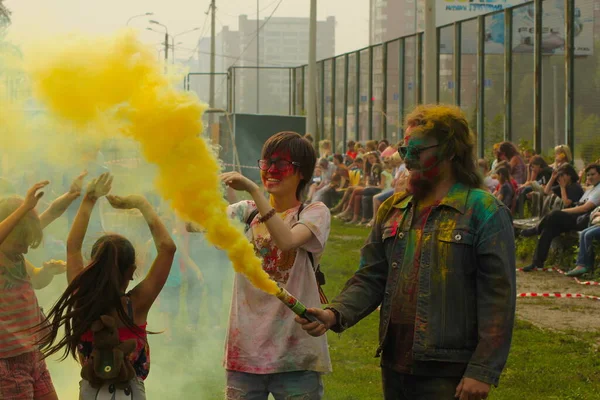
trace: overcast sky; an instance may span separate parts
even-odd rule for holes
[[[205,12],[209,9],[210,0],[104,0],[100,1],[86,0],[5,0],[5,4],[12,12],[12,24],[9,37],[12,41],[22,44],[37,38],[50,39],[52,35],[76,32],[91,34],[109,34],[125,26],[131,16],[153,11],[154,16],[137,18],[130,21],[130,26],[140,30],[142,41],[151,44],[157,44],[164,38],[160,34],[145,30],[149,26],[148,19],[155,19],[168,27],[170,34],[177,34],[196,27],[202,27],[206,18]],[[323,20],[328,16],[335,16],[337,20],[336,35],[336,54],[368,46],[369,0],[320,0],[318,7],[318,19]],[[247,14],[251,20],[256,18],[256,0],[216,0],[217,10],[217,33],[223,25],[227,25],[232,29],[237,29],[238,14]],[[282,17],[309,17],[310,0],[283,0],[273,16]],[[201,35],[199,30],[178,37],[175,41],[183,43],[177,53],[177,58],[188,58]],[[261,19],[271,14],[279,0],[260,0]],[[210,37],[210,19],[208,19],[204,37]],[[163,29],[158,26],[153,26],[158,30]]]

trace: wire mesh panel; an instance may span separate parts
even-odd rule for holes
[[[439,38],[439,77],[438,81],[439,87],[439,103],[452,104],[454,103],[454,90],[455,86],[454,77],[454,58],[453,54],[454,50],[454,26],[448,26],[440,29]]]
[[[533,4],[527,4],[512,9],[513,27],[512,81],[512,96],[511,100],[512,106],[512,141],[522,147],[532,147],[534,134],[534,56],[533,47],[534,41],[533,18],[535,11]]]
[[[331,110],[333,106],[331,92],[332,94],[333,75],[332,60],[324,60],[323,94],[321,97],[324,101],[324,117],[322,120],[324,121],[324,125],[322,129],[324,133],[323,138],[331,141],[333,133],[331,127]]]
[[[542,30],[542,116],[542,154],[552,157],[554,153],[553,148],[560,144],[565,144],[565,81],[564,38],[565,24],[564,3],[544,2],[543,7]]]
[[[477,128],[477,85],[477,56],[476,51],[477,47],[478,27],[477,20],[470,20],[461,24],[461,69],[460,73],[461,79],[461,107],[467,116],[471,129],[475,132]]]
[[[387,108],[386,112],[387,122],[387,137],[391,144],[399,141],[399,132],[402,126],[402,121],[399,120],[399,104],[401,91],[399,78],[400,61],[399,57],[400,45],[400,40],[398,40],[388,44],[388,51],[386,71],[387,71]]]
[[[575,0],[575,19],[574,32],[575,36],[574,87],[574,109],[575,157],[577,166],[581,167],[585,164],[595,161],[600,158],[600,30],[600,3],[592,0]]]
[[[345,61],[345,56],[336,57],[336,62],[335,97],[335,141],[336,146],[334,150],[337,153],[343,153],[345,148],[344,137],[344,104],[345,84],[345,80],[344,76],[346,68]]]
[[[295,108],[295,115],[304,115],[305,111],[304,112],[305,103],[303,85],[303,79],[304,79],[303,75],[304,67],[297,67],[299,68],[294,68],[293,72],[294,76],[295,92],[294,100],[296,105]]]
[[[415,35],[405,38],[405,46],[404,57],[405,61],[404,72],[404,115],[410,112],[417,105],[417,85],[416,78],[417,74],[416,71],[417,65],[416,61],[417,53],[417,43]]]
[[[484,152],[487,157],[492,157],[492,152],[493,144],[503,141],[504,135],[504,117],[505,113],[504,102],[504,46],[505,42],[504,35],[504,13],[496,13],[485,17],[485,35],[484,58],[484,83],[483,87],[484,95]]]
[[[351,53],[348,57],[348,86],[347,101],[348,105],[347,120],[347,139],[357,141],[358,139],[356,132],[356,116],[358,112],[358,106],[356,94],[359,78],[359,69],[356,68],[357,62],[357,53]]]
[[[370,75],[369,74],[369,50],[362,50],[360,53],[360,85],[359,126],[359,139],[362,141],[369,140],[368,112],[369,106],[369,92],[368,88]]]

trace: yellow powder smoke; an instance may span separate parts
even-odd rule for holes
[[[53,114],[82,128],[99,127],[104,131],[108,125],[114,127],[114,133],[128,136],[139,142],[145,159],[158,167],[156,184],[159,192],[183,218],[196,222],[206,229],[206,236],[212,244],[227,251],[236,271],[243,273],[254,285],[268,293],[275,294],[280,290],[264,270],[251,245],[238,227],[230,221],[226,212],[227,204],[223,198],[219,179],[220,167],[207,142],[198,136],[202,131],[201,117],[206,107],[193,94],[175,89],[163,72],[163,67],[155,60],[155,53],[138,41],[132,32],[128,31],[111,38],[97,39],[67,38],[60,41],[60,47],[40,49],[26,58],[34,94]]]

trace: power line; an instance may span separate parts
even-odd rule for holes
[[[207,32],[206,33],[205,29],[207,26],[208,19],[209,17],[209,13],[211,6],[209,6],[209,10],[205,13],[206,15],[205,19],[202,26],[200,36],[196,43],[196,45],[195,49],[191,51],[191,54],[187,61],[187,62],[191,61],[192,58],[199,46],[201,41],[203,40]]]
[[[254,16],[258,14],[256,12],[250,13],[239,13],[238,15],[234,15],[223,12],[224,15],[235,18],[239,18],[240,15],[243,15]],[[261,12],[266,10],[269,8],[279,0],[274,0],[262,9],[258,11]]]
[[[251,44],[257,39],[260,32],[270,20],[281,4],[282,4],[283,0],[279,0],[279,2],[278,3],[269,16],[263,23],[255,33],[254,37],[253,37],[241,53],[239,57],[240,58],[242,57],[244,53],[248,50]],[[232,63],[232,66],[236,66],[234,65],[240,60],[238,59]]]

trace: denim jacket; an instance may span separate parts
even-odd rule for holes
[[[487,191],[471,189],[457,182],[448,194],[432,211],[425,225],[422,238],[413,356],[414,360],[465,363],[466,367],[465,376],[487,383],[497,385],[508,356],[514,323],[516,302],[515,251],[513,227],[508,209]],[[399,192],[381,206],[371,233],[361,252],[361,267],[347,283],[341,294],[332,301],[330,307],[338,313],[338,324],[331,329],[340,332],[352,326],[376,309],[381,303],[378,358],[386,341],[391,312],[391,303],[397,289],[405,248],[405,240],[413,218],[412,196]]]

